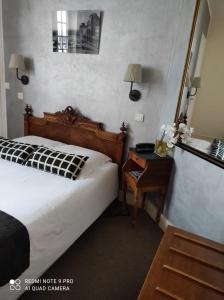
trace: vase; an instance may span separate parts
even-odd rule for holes
[[[159,140],[156,140],[155,147],[155,153],[161,157],[165,157],[167,156],[167,152],[168,148],[167,147],[167,143],[163,141]]]

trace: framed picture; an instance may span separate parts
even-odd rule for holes
[[[52,30],[53,46],[53,52],[70,53],[99,54],[100,39],[101,29],[101,19],[102,13],[98,10],[91,10],[69,11],[62,10],[60,11],[53,12],[53,26]]]

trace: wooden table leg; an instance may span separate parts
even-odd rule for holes
[[[127,189],[127,185],[125,179],[123,179],[122,184],[122,197],[123,209],[127,211],[128,215],[129,213],[126,197]]]
[[[135,225],[137,221],[138,208],[140,199],[140,193],[137,191],[135,191],[134,194],[134,201],[133,214],[132,225]]]
[[[156,222],[157,223],[159,223],[161,214],[162,214],[164,206],[166,192],[166,188],[161,188],[160,193],[159,203],[157,211]]]
[[[143,193],[142,204],[142,208],[143,210],[145,206],[145,202],[147,193],[145,193],[147,192]]]

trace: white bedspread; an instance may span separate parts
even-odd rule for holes
[[[88,228],[100,215],[105,209],[117,196],[118,187],[117,172],[117,165],[109,162],[97,170],[91,177],[74,181],[59,176],[46,173],[42,171],[20,165],[0,159],[0,209],[21,221],[27,228],[30,236],[31,246],[31,256],[30,267],[24,272],[20,278],[22,282],[22,290],[17,292],[9,290],[9,285],[0,288],[0,299],[8,300],[15,299],[24,291],[24,279],[32,279],[37,278]]]

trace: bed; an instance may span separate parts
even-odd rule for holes
[[[207,154],[210,154],[211,150],[211,147],[212,141],[204,138],[200,138],[192,137],[190,143],[189,141],[189,146],[190,146],[197,149],[198,150]]]
[[[11,290],[9,284],[0,287],[0,299],[9,300],[18,298],[25,291],[25,286],[30,284],[35,279],[41,276],[74,242],[102,213],[107,207],[118,195],[118,171],[122,161],[126,129],[123,124],[120,133],[116,134],[104,131],[101,123],[91,121],[77,111],[69,107],[63,111],[53,114],[45,113],[43,118],[32,117],[31,108],[26,106],[26,113],[24,117],[25,137],[17,139],[17,141],[38,144],[65,152],[79,152],[94,158],[89,161],[89,166],[85,166],[75,181],[15,163],[0,159],[0,188],[1,192],[0,209],[10,215],[16,218],[26,226],[30,239],[30,265],[19,277],[19,288]]]

